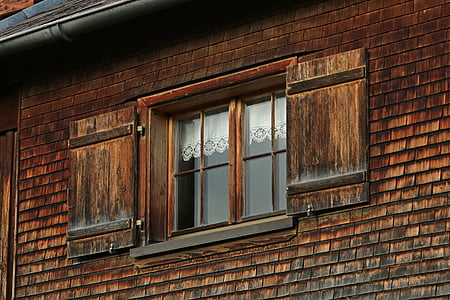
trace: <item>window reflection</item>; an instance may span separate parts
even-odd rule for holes
[[[258,98],[245,103],[244,127],[244,147],[245,151],[244,162],[245,176],[244,191],[244,216],[251,216],[285,209],[286,159],[286,99],[284,93],[277,93],[267,96]]]
[[[235,110],[241,114],[230,116],[229,106],[201,111],[194,114],[175,119],[175,135],[174,176],[173,180],[174,192],[173,229],[177,231],[225,222],[239,222],[246,218],[279,211],[286,209],[285,191],[286,179],[286,99],[283,92],[276,92],[245,101],[237,99],[233,107],[244,108]],[[232,125],[234,131],[230,133],[230,121]],[[242,124],[242,128],[236,128],[235,124]],[[242,156],[229,158],[236,153]],[[240,176],[231,179],[231,174]],[[241,178],[244,182],[238,182],[236,178]],[[234,168],[234,165],[239,165],[240,169]],[[235,149],[229,149],[231,144]],[[237,164],[230,164],[234,160]]]
[[[176,132],[177,136],[175,170],[175,209],[174,224],[175,230],[179,230],[226,221],[229,217],[228,181],[229,166],[228,168],[229,126],[228,107],[218,109],[182,118],[176,120]]]

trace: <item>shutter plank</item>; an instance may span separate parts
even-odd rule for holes
[[[132,125],[125,125],[109,130],[97,132],[95,133],[77,137],[69,140],[69,148],[73,148],[80,147],[88,145],[105,141],[111,139],[117,138],[123,136],[132,134]]]
[[[109,251],[109,243],[116,243],[116,249],[133,246],[135,242],[135,229],[130,225],[135,218],[136,206],[135,202],[136,194],[136,136],[135,129],[136,115],[134,106],[125,109],[77,121],[71,124],[70,141],[70,156],[71,166],[69,206],[68,256],[73,257],[94,254]],[[123,239],[119,242],[114,239]]]
[[[303,213],[307,211],[308,204],[312,205],[316,211],[349,205],[367,201],[367,147],[367,105],[366,56],[364,48],[344,53],[303,62],[289,67],[287,75],[288,110],[287,182],[288,214]]]
[[[130,228],[132,224],[132,219],[124,219],[122,220],[114,221],[102,224],[91,226],[89,226],[77,229],[69,230],[67,234],[68,240],[78,239],[112,232]]]
[[[288,185],[287,188],[287,195],[293,195],[301,193],[313,192],[314,191],[332,188],[363,182],[366,181],[367,176],[365,171],[363,172],[351,173],[319,180],[301,183]]]
[[[300,213],[308,213],[308,205],[312,205],[311,211],[313,212],[325,210],[333,208],[338,208],[368,202],[368,183],[359,183],[361,184],[350,185],[336,188],[326,189],[310,192],[298,194],[294,197],[287,197],[287,205],[289,208],[287,214],[292,215]]]
[[[166,114],[151,109],[149,117],[150,117],[150,142],[149,140],[150,149],[149,153],[150,171],[150,181],[149,185],[150,189],[150,220],[151,234],[150,239],[153,241],[163,241],[167,239],[167,214],[161,212],[167,212],[168,210],[167,204],[168,190],[167,173],[168,175],[167,166],[168,160],[167,155],[168,151],[167,146],[168,133],[167,132],[168,118]]]
[[[314,78],[306,80],[293,82],[288,84],[287,90],[287,94],[290,95],[296,94],[298,93],[326,87],[333,85],[344,83],[355,80],[365,78],[365,67],[360,67],[354,69],[345,71],[338,73],[333,74]]]
[[[127,230],[110,233],[81,239],[71,240],[67,241],[68,247],[68,257],[71,258],[82,257],[88,255],[92,255],[100,253],[106,253],[110,252],[111,245],[113,245],[113,251],[114,251],[129,247],[135,243],[135,230],[131,228]]]

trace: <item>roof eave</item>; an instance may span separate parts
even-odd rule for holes
[[[122,0],[124,1],[115,2],[105,6],[85,11],[36,27],[14,34],[5,37],[0,39],[0,57],[4,57],[42,46],[62,41],[73,41],[81,35],[122,22],[136,18],[182,4],[191,0]]]

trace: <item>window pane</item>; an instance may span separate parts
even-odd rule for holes
[[[276,154],[275,159],[275,197],[274,210],[282,210],[286,209],[286,199],[285,195],[286,191],[286,152]]]
[[[272,167],[271,156],[262,157],[248,160],[245,163],[245,210],[244,215],[247,216],[270,212],[272,211]]]
[[[229,213],[228,190],[228,165],[224,166],[218,167],[217,168],[209,169],[205,171],[205,187],[204,220],[204,224],[211,224],[219,222],[228,220]]]
[[[175,215],[175,229],[179,230],[199,226],[200,222],[200,176],[199,172],[195,172],[175,177],[176,192]]]
[[[176,168],[177,172],[179,172],[199,168],[200,160],[201,149],[200,132],[200,119],[199,115],[194,115],[196,116],[191,116],[177,120],[177,137],[176,154],[177,152]]]
[[[286,134],[287,130],[286,123],[286,98],[284,92],[276,94],[275,99],[275,131],[274,129],[275,140],[274,142],[275,150],[282,150],[286,148]]]
[[[245,155],[250,156],[270,152],[272,148],[271,143],[271,104],[270,97],[269,96],[261,98],[255,100],[246,102],[245,111]]]
[[[204,126],[204,160],[205,166],[209,166],[221,163],[228,162],[228,145],[229,126],[228,109],[229,108],[225,107],[220,109],[205,113]]]

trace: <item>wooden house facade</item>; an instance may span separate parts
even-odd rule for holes
[[[0,95],[1,299],[450,299],[450,4],[449,0],[283,0],[275,1],[133,0],[73,0],[42,2],[43,8],[15,23],[11,17],[0,19]]]

